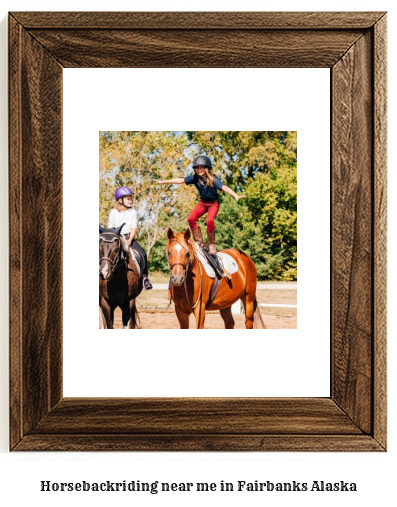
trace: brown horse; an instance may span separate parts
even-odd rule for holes
[[[239,268],[237,272],[231,275],[231,280],[221,279],[219,290],[213,302],[209,306],[211,288],[213,281],[207,274],[196,254],[196,245],[190,238],[190,229],[186,229],[185,233],[174,232],[169,228],[168,233],[168,241],[166,248],[170,272],[170,283],[171,297],[175,304],[176,313],[181,329],[189,329],[189,315],[194,314],[196,321],[196,329],[204,329],[205,310],[219,310],[225,324],[225,329],[234,329],[234,321],[231,310],[231,306],[240,299],[243,303],[245,311],[245,323],[247,329],[261,329],[265,328],[256,299],[257,274],[255,265],[251,258],[239,250],[235,249],[222,250],[235,260]]]
[[[142,290],[142,279],[132,259],[131,253],[124,239],[120,235],[122,226],[116,230],[112,229],[107,230],[100,228],[101,234],[99,238],[99,306],[103,313],[106,323],[107,329],[113,329],[114,319],[114,310],[119,306],[122,312],[122,321],[123,329],[132,329],[139,328],[139,322],[135,302],[135,298],[139,295]]]

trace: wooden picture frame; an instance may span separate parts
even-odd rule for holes
[[[386,450],[386,14],[381,12],[355,13],[169,13],[15,12],[9,14],[10,233],[10,449],[20,451],[382,451]],[[326,67],[331,69],[332,152],[331,267],[331,394],[329,398],[62,398],[62,211],[59,198],[62,194],[62,69],[66,67]],[[312,231],[317,244],[321,239],[321,231]]]

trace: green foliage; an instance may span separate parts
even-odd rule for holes
[[[250,180],[245,190],[247,197],[245,213],[245,223],[249,224],[249,228],[255,227],[254,235],[261,238],[261,248],[264,261],[260,262],[260,252],[256,252],[257,245],[252,245],[254,252],[253,257],[257,258],[258,264],[267,265],[261,268],[263,275],[267,278],[286,280],[297,279],[297,179],[296,168],[280,167],[267,173],[258,174],[256,178]]]
[[[213,160],[215,172],[225,184],[239,194],[244,193],[248,197],[237,202],[229,195],[220,191],[220,210],[216,219],[217,248],[239,248],[252,257],[257,267],[259,280],[295,280],[297,276],[297,132],[285,131],[166,131],[162,132],[144,131],[100,131],[100,223],[106,227],[108,214],[114,205],[114,191],[119,186],[130,186],[134,193],[134,206],[140,218],[139,241],[147,251],[150,261],[150,270],[169,272],[164,251],[167,227],[182,231],[188,227],[187,216],[198,200],[194,186],[167,186],[155,184],[155,179],[170,179],[191,174],[191,160],[198,154],[205,154]],[[205,215],[201,220],[203,233],[205,229]]]
[[[228,186],[234,185],[242,191],[248,179],[254,177],[257,173],[266,172],[281,166],[292,167],[296,166],[297,146],[297,139],[296,132],[290,131],[187,131],[187,138],[196,145],[198,153],[206,153],[215,163],[215,172],[222,176]]]

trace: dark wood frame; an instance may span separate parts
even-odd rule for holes
[[[269,451],[381,451],[386,449],[386,17],[385,13],[115,13],[16,12],[9,15],[10,129],[10,373],[10,449],[22,451],[32,450]],[[330,398],[160,398],[64,399],[62,393],[62,210],[54,196],[62,194],[62,69],[66,67],[327,67],[331,69],[332,133],[332,203],[331,392]]]

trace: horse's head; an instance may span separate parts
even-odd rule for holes
[[[168,241],[166,248],[167,255],[170,272],[170,281],[172,285],[179,286],[183,284],[186,279],[187,273],[189,266],[193,266],[196,260],[194,243],[190,239],[190,230],[188,229],[183,233],[177,232],[173,232],[172,229],[168,229]]]
[[[120,235],[123,225],[116,229],[111,229],[105,230],[100,227],[101,234],[99,238],[99,277],[103,280],[109,280],[117,267],[122,257],[123,245],[122,243],[123,239]]]

